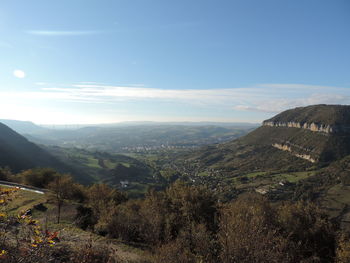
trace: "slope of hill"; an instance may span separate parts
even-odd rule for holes
[[[38,166],[57,166],[57,160],[35,144],[30,142],[25,138],[12,130],[4,124],[0,123],[0,166],[8,166],[14,171],[18,171]]]
[[[93,178],[85,174],[83,174],[79,171],[57,159],[44,149],[29,141],[24,137],[14,131],[5,125],[0,122],[0,167],[8,167],[14,172],[19,172],[22,170],[38,167],[51,167],[56,169],[61,172],[66,172],[71,173],[75,175],[76,179],[83,183],[93,182]]]

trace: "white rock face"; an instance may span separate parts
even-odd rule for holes
[[[343,128],[341,129],[338,127],[327,125],[312,123],[287,122],[285,123],[283,122],[278,122],[264,121],[262,126],[279,127],[285,127],[298,128],[307,129],[316,132],[320,132],[328,134],[335,133],[338,131],[343,130]],[[347,130],[350,127],[346,127]]]
[[[311,157],[311,155],[297,153],[293,151],[292,150],[291,146],[290,146],[286,144],[281,144],[276,143],[272,144],[272,146],[278,149],[283,151],[287,151],[289,152],[293,155],[299,158],[300,158],[304,159],[313,163],[317,162],[316,161],[315,159]]]

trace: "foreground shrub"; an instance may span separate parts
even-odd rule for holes
[[[287,203],[277,207],[272,207],[268,201],[259,196],[248,196],[250,197],[238,200],[224,207],[221,211],[220,221],[219,240],[221,247],[221,258],[222,262],[333,262],[335,257],[336,232],[334,226],[320,210],[315,205],[302,202],[294,203]]]
[[[274,210],[267,201],[259,196],[252,196],[232,203],[225,206],[221,209],[218,237],[221,249],[220,256],[221,261],[226,263],[233,262],[288,262],[288,255],[286,255],[287,243],[280,235],[278,227],[276,225],[277,218]]]

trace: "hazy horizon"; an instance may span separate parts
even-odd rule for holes
[[[23,122],[29,122],[39,126],[45,127],[56,126],[94,126],[92,125],[101,126],[109,126],[125,124],[141,125],[146,124],[174,125],[178,124],[182,125],[189,124],[198,125],[203,124],[224,125],[236,124],[257,125],[261,124],[261,122],[231,122],[209,121],[124,121],[118,122],[96,123],[70,123],[72,124],[66,123],[56,124],[50,123],[44,124],[46,123],[37,123],[30,120],[24,120],[4,119],[0,119],[0,122],[4,121],[8,121],[12,122],[13,121],[18,122],[16,121]]]

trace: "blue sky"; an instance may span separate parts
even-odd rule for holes
[[[69,0],[51,1],[3,0],[0,4],[0,118],[28,120],[44,124],[101,123],[125,121],[230,121],[259,122],[285,109],[319,103],[336,104],[350,104],[350,15],[350,1],[346,0],[125,0]]]

